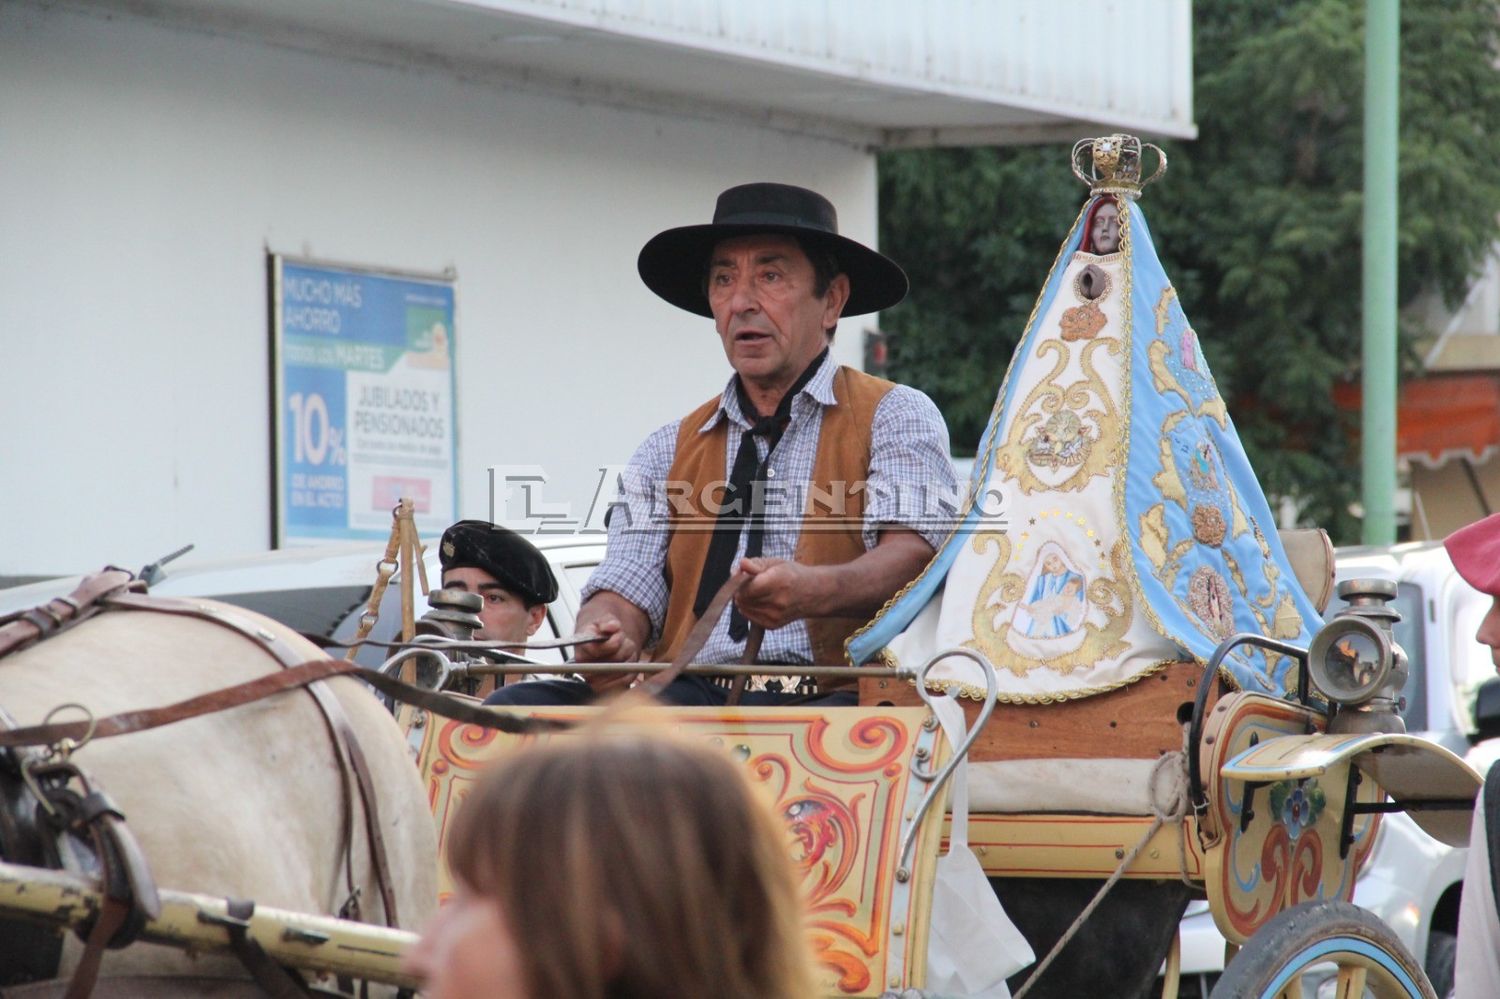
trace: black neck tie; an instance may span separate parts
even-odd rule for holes
[[[828,353],[826,347],[784,394],[772,416],[762,416],[750,401],[739,378],[734,381],[740,408],[752,428],[742,435],[718,514],[693,609],[695,616],[701,617],[713,597],[729,578],[741,535],[748,524],[749,528],[744,557],[751,558],[761,556],[764,539],[764,462],[760,459],[754,438],[765,437],[768,443],[766,463],[789,423],[792,402],[819,369]],[[736,608],[732,608],[728,634],[733,641],[742,641],[748,633],[748,622]]]

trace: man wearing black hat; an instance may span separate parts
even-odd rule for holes
[[[734,376],[721,394],[646,438],[621,476],[621,498],[612,511],[606,557],[585,586],[576,630],[598,634],[604,641],[577,648],[580,661],[671,660],[724,581],[739,571],[750,577],[720,618],[698,662],[739,662],[752,624],[765,628],[758,663],[842,664],[846,639],[926,565],[949,527],[955,486],[944,420],[926,395],[833,363],[828,351],[839,318],[893,307],[907,292],[907,279],[897,264],[837,232],[835,208],[812,190],[758,182],[721,193],[712,224],[673,228],[649,240],[638,258],[638,271],[649,289],[676,307],[713,319]],[[730,686],[727,680],[683,677],[667,688],[667,700],[688,704],[723,704]],[[572,703],[590,696],[584,684],[531,685],[524,702],[500,691],[491,703]],[[771,689],[748,694],[744,703],[780,703],[796,693]]]
[[[557,597],[558,585],[545,556],[526,539],[509,529],[480,520],[463,520],[452,525],[442,535],[439,551],[443,587],[476,593],[484,600],[479,615],[482,627],[473,638],[501,642],[523,642],[537,631],[545,617],[547,605]]]

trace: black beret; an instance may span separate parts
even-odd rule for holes
[[[502,586],[518,595],[529,605],[551,603],[558,595],[558,585],[545,556],[524,537],[509,529],[481,520],[464,520],[454,524],[443,533],[439,549],[440,564],[444,571],[457,568],[477,568],[491,575]]]

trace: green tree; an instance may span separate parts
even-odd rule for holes
[[[1265,489],[1304,502],[1304,518],[1328,528],[1338,541],[1354,541],[1358,527],[1346,511],[1359,490],[1358,451],[1349,420],[1332,402],[1335,382],[1358,378],[1361,320],[1363,5],[1343,0],[1214,0],[1194,4],[1197,141],[1163,143],[1172,161],[1167,177],[1141,198],[1158,248]],[[885,315],[892,374],[928,391],[944,411],[960,454],[977,445],[1003,374],[1051,263],[1086,194],[1067,169],[1068,146],[901,151],[881,155],[881,245],[909,269],[914,290],[907,302]],[[1404,306],[1427,290],[1458,300],[1500,231],[1500,4],[1475,0],[1409,0],[1402,4],[1399,301]],[[1403,329],[1404,345],[1418,331]]]

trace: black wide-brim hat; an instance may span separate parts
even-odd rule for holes
[[[660,297],[681,309],[710,318],[712,314],[706,294],[707,262],[713,247],[722,240],[739,236],[768,233],[795,235],[810,248],[822,248],[832,253],[851,285],[850,297],[841,314],[846,317],[878,311],[896,305],[905,297],[909,284],[904,271],[891,259],[838,233],[836,211],[827,199],[813,191],[795,186],[765,182],[740,185],[720,194],[711,224],[680,227],[664,231],[647,242],[638,256],[638,271],[645,284]]]

